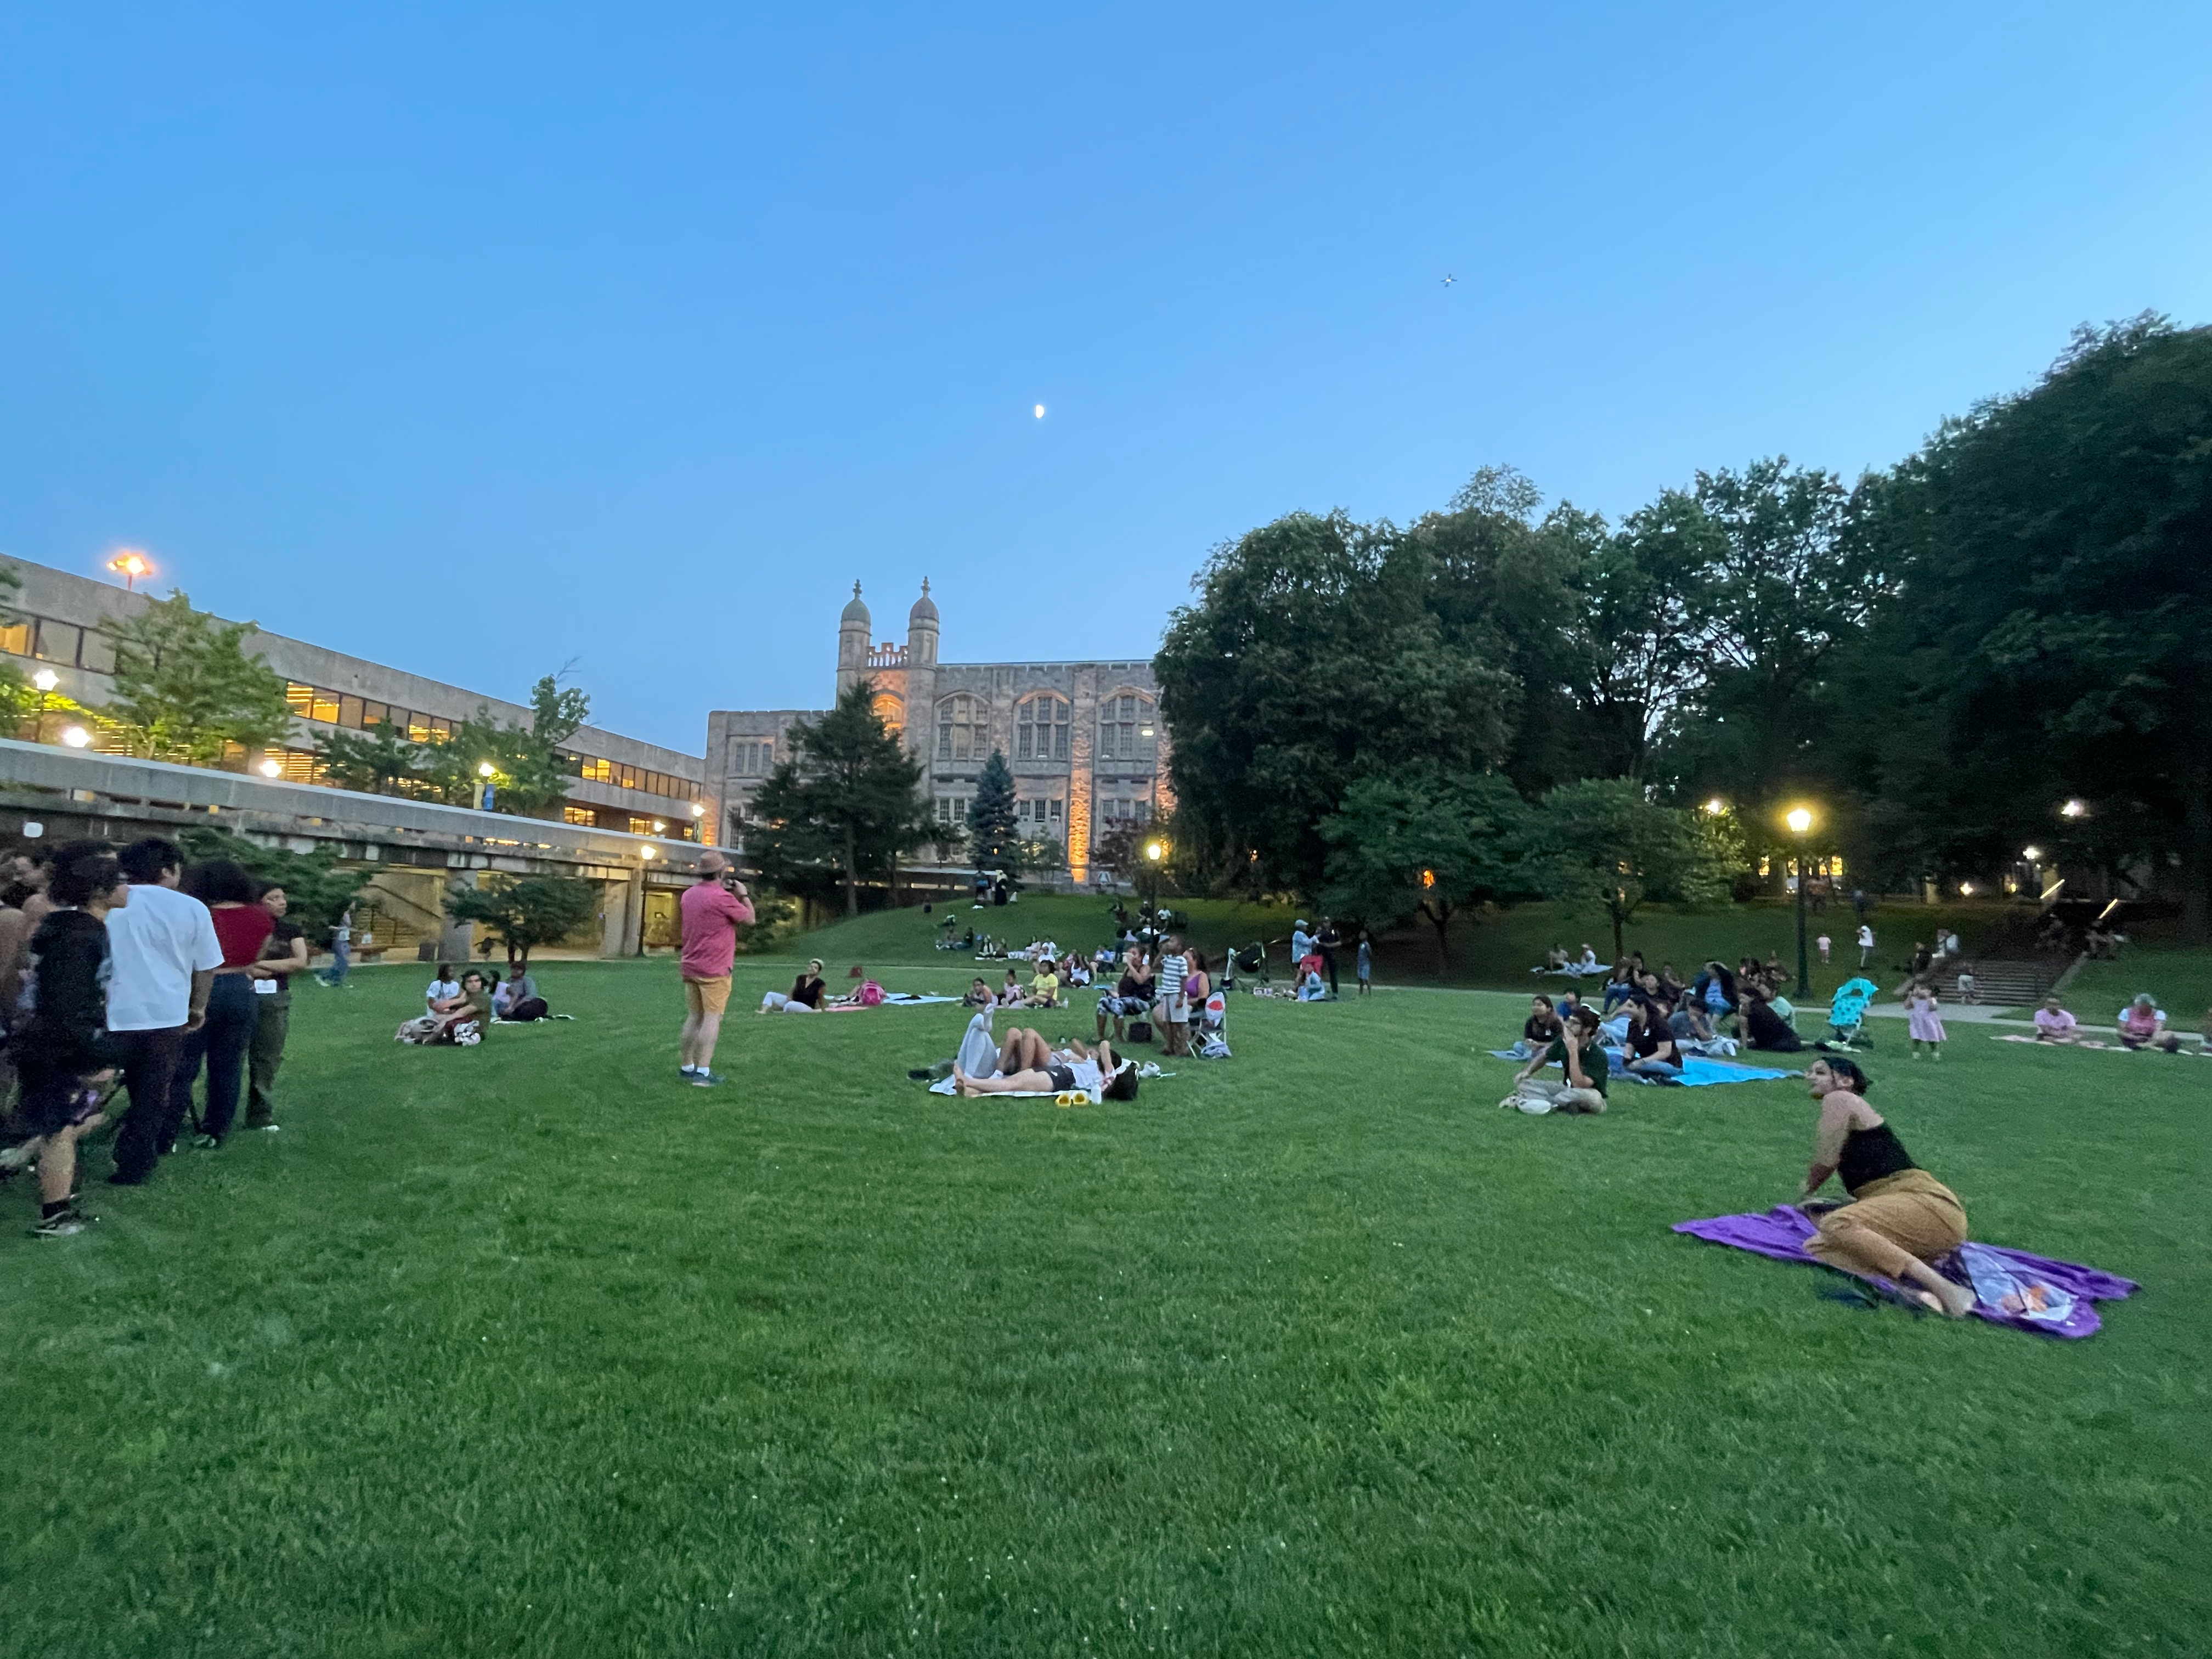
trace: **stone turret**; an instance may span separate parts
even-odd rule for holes
[[[841,614],[836,689],[838,696],[866,676],[872,626],[871,614],[861,599],[861,583],[855,580],[853,597]]]
[[[905,685],[907,717],[906,737],[910,752],[927,759],[928,744],[934,729],[935,687],[939,652],[939,621],[938,608],[929,595],[928,580],[923,579],[921,596],[909,611]]]

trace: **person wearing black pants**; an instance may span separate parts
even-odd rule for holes
[[[191,1144],[198,1150],[211,1150],[222,1145],[235,1116],[247,1057],[259,1024],[252,972],[274,929],[274,918],[257,902],[256,882],[241,866],[228,860],[212,860],[193,866],[186,874],[184,890],[207,904],[223,957],[216,969],[204,1025],[188,1035],[172,1091],[172,1118],[178,1121],[189,1109],[191,1087],[204,1061],[208,1084],[199,1129]]]
[[[139,1185],[150,1176],[159,1158],[172,1148],[183,1121],[181,1108],[173,1115],[173,1086],[183,1054],[186,1027],[110,1032],[109,1041],[123,1067],[123,1088],[131,1103],[112,1142],[111,1182],[119,1185]]]
[[[1331,999],[1338,996],[1338,952],[1343,943],[1340,933],[1332,918],[1325,915],[1316,939],[1316,944],[1322,954],[1329,984]]]
[[[205,904],[178,890],[184,857],[173,842],[150,836],[125,848],[118,860],[132,890],[127,905],[112,911],[106,920],[111,950],[111,975],[106,989],[106,1023],[112,1046],[125,1070],[125,1085],[131,1106],[114,1141],[112,1183],[134,1186],[149,1179],[159,1158],[172,1149],[183,1120],[173,1086],[186,1036],[203,1022],[214,974],[225,956]]]

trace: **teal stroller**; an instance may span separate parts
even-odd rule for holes
[[[1866,977],[1855,975],[1838,988],[1832,1000],[1829,1016],[1830,1038],[1848,1047],[1855,1044],[1873,1047],[1872,1039],[1863,1029],[1867,1010],[1879,988]]]

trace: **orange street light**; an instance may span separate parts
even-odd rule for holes
[[[154,574],[154,568],[150,562],[139,550],[124,549],[106,562],[106,568],[125,576],[127,591],[135,591],[135,580]]]

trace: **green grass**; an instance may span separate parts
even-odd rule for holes
[[[1513,988],[1559,987],[1564,981],[1537,981],[1528,973],[1555,942],[1577,952],[1584,941],[1610,961],[1610,925],[1601,916],[1545,903],[1527,903],[1453,921],[1449,970],[1439,974],[1434,933],[1424,924],[1389,933],[1377,944],[1377,977],[1383,981]],[[1671,960],[1687,979],[1703,961],[1778,951],[1794,973],[1796,948],[1795,908],[1769,901],[1699,910],[1649,905],[1626,930],[1625,943],[1655,967]],[[819,927],[784,950],[803,957],[817,954],[840,972],[853,964],[950,963],[964,959],[933,951],[932,941],[945,912],[913,907],[871,913]],[[1009,907],[974,910],[959,902],[950,911],[957,921],[1019,947],[1039,937],[1091,951],[1112,936],[1109,898],[1033,893]],[[1956,927],[1967,943],[1993,929],[2002,911],[1988,905],[1896,903],[1875,908],[1880,979],[1887,987],[1904,977],[1892,964],[1907,960],[1913,940],[1932,940],[1938,925]],[[1191,917],[1194,942],[1212,954],[1227,945],[1286,939],[1299,915],[1318,925],[1318,912],[1216,900],[1168,900]],[[1823,1000],[1856,969],[1856,921],[1848,905],[1831,905],[1825,914],[1808,917],[1808,941],[1826,930],[1835,942],[1832,963],[1823,969],[1808,944],[1814,992]],[[1287,945],[1273,945],[1269,956],[1279,976],[1287,965]],[[1348,950],[1340,963],[1345,976],[1352,971]]]
[[[1669,1235],[1671,1222],[1782,1200],[1805,1163],[1810,1110],[1794,1084],[1627,1092],[1603,1119],[1533,1119],[1495,1109],[1509,1067],[1477,1054],[1517,1024],[1516,999],[1432,991],[1305,1008],[1239,1000],[1232,1063],[1191,1064],[1121,1107],[939,1099],[902,1075],[953,1046],[957,1010],[731,1020],[721,1092],[674,1081],[672,966],[549,964],[541,980],[576,1024],[496,1032],[477,1051],[395,1047],[422,974],[371,969],[353,994],[301,993],[283,1133],[168,1161],[149,1188],[88,1189],[101,1224],[76,1241],[30,1241],[24,1183],[6,1189],[9,1353],[0,1386],[13,1468],[0,1503],[9,1659],[362,1655],[1097,1655],[1869,1656],[2203,1655],[2207,1634],[2208,1083],[2203,1062],[2021,1048],[1964,1033],[1939,1066],[1876,1051],[1877,1099],[1917,1157],[1966,1195],[1978,1237],[2093,1262],[2145,1282],[2092,1341],[2065,1344],[1824,1300],[1824,1276]],[[939,969],[887,975],[894,984],[955,983]],[[740,1001],[785,975],[744,968]]]

